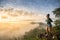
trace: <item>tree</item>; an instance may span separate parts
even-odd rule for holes
[[[55,21],[55,23],[56,27],[58,24],[60,27],[60,8],[56,8],[53,12],[54,15],[55,13],[55,17],[59,18]]]
[[[58,40],[60,39],[60,8],[56,8],[53,12],[53,13],[55,16],[56,17],[59,19],[55,20],[55,25],[54,29],[56,30],[54,30]]]
[[[56,8],[53,12],[53,15],[54,13],[56,17],[60,17],[60,8]]]

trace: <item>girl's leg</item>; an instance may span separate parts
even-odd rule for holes
[[[52,30],[52,25],[51,24],[47,25],[50,27],[48,29],[51,34]]]
[[[49,30],[51,34],[53,30],[52,29],[52,24],[50,24],[50,27]]]
[[[51,31],[50,27],[48,27],[48,33],[52,32]]]
[[[48,33],[49,32],[48,25],[46,28],[46,32]]]

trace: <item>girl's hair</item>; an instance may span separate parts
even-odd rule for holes
[[[51,14],[47,14],[48,18],[50,15]]]

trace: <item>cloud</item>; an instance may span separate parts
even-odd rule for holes
[[[38,12],[40,12],[44,13],[44,14],[49,12],[53,10],[51,9],[57,8],[55,7],[60,7],[60,0],[2,0],[0,1],[1,7],[12,7],[10,6],[15,7],[26,9],[27,9],[31,11]]]
[[[3,18],[3,21],[13,21],[26,20],[32,20],[37,21],[41,21],[46,17],[44,15],[40,14],[36,14],[30,11],[22,10],[22,9],[10,8],[1,8],[0,11],[0,15],[1,19],[0,17],[1,21],[0,19],[1,22]]]

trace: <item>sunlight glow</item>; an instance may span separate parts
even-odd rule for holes
[[[36,21],[44,22],[43,18],[44,20],[45,18],[45,16],[41,14],[35,14],[35,13],[24,10],[13,8],[0,8],[0,35],[5,36],[11,37],[15,36],[24,35],[26,31],[27,32],[30,31],[30,30],[35,28],[38,27],[38,24],[32,25],[31,22]],[[7,35],[7,33],[8,33],[8,34]]]
[[[28,12],[24,10],[12,8],[0,8],[0,22],[18,22],[22,20],[38,20],[38,18],[41,22],[44,17],[45,19],[44,15],[40,14],[39,15],[37,14],[31,13],[33,12]]]

